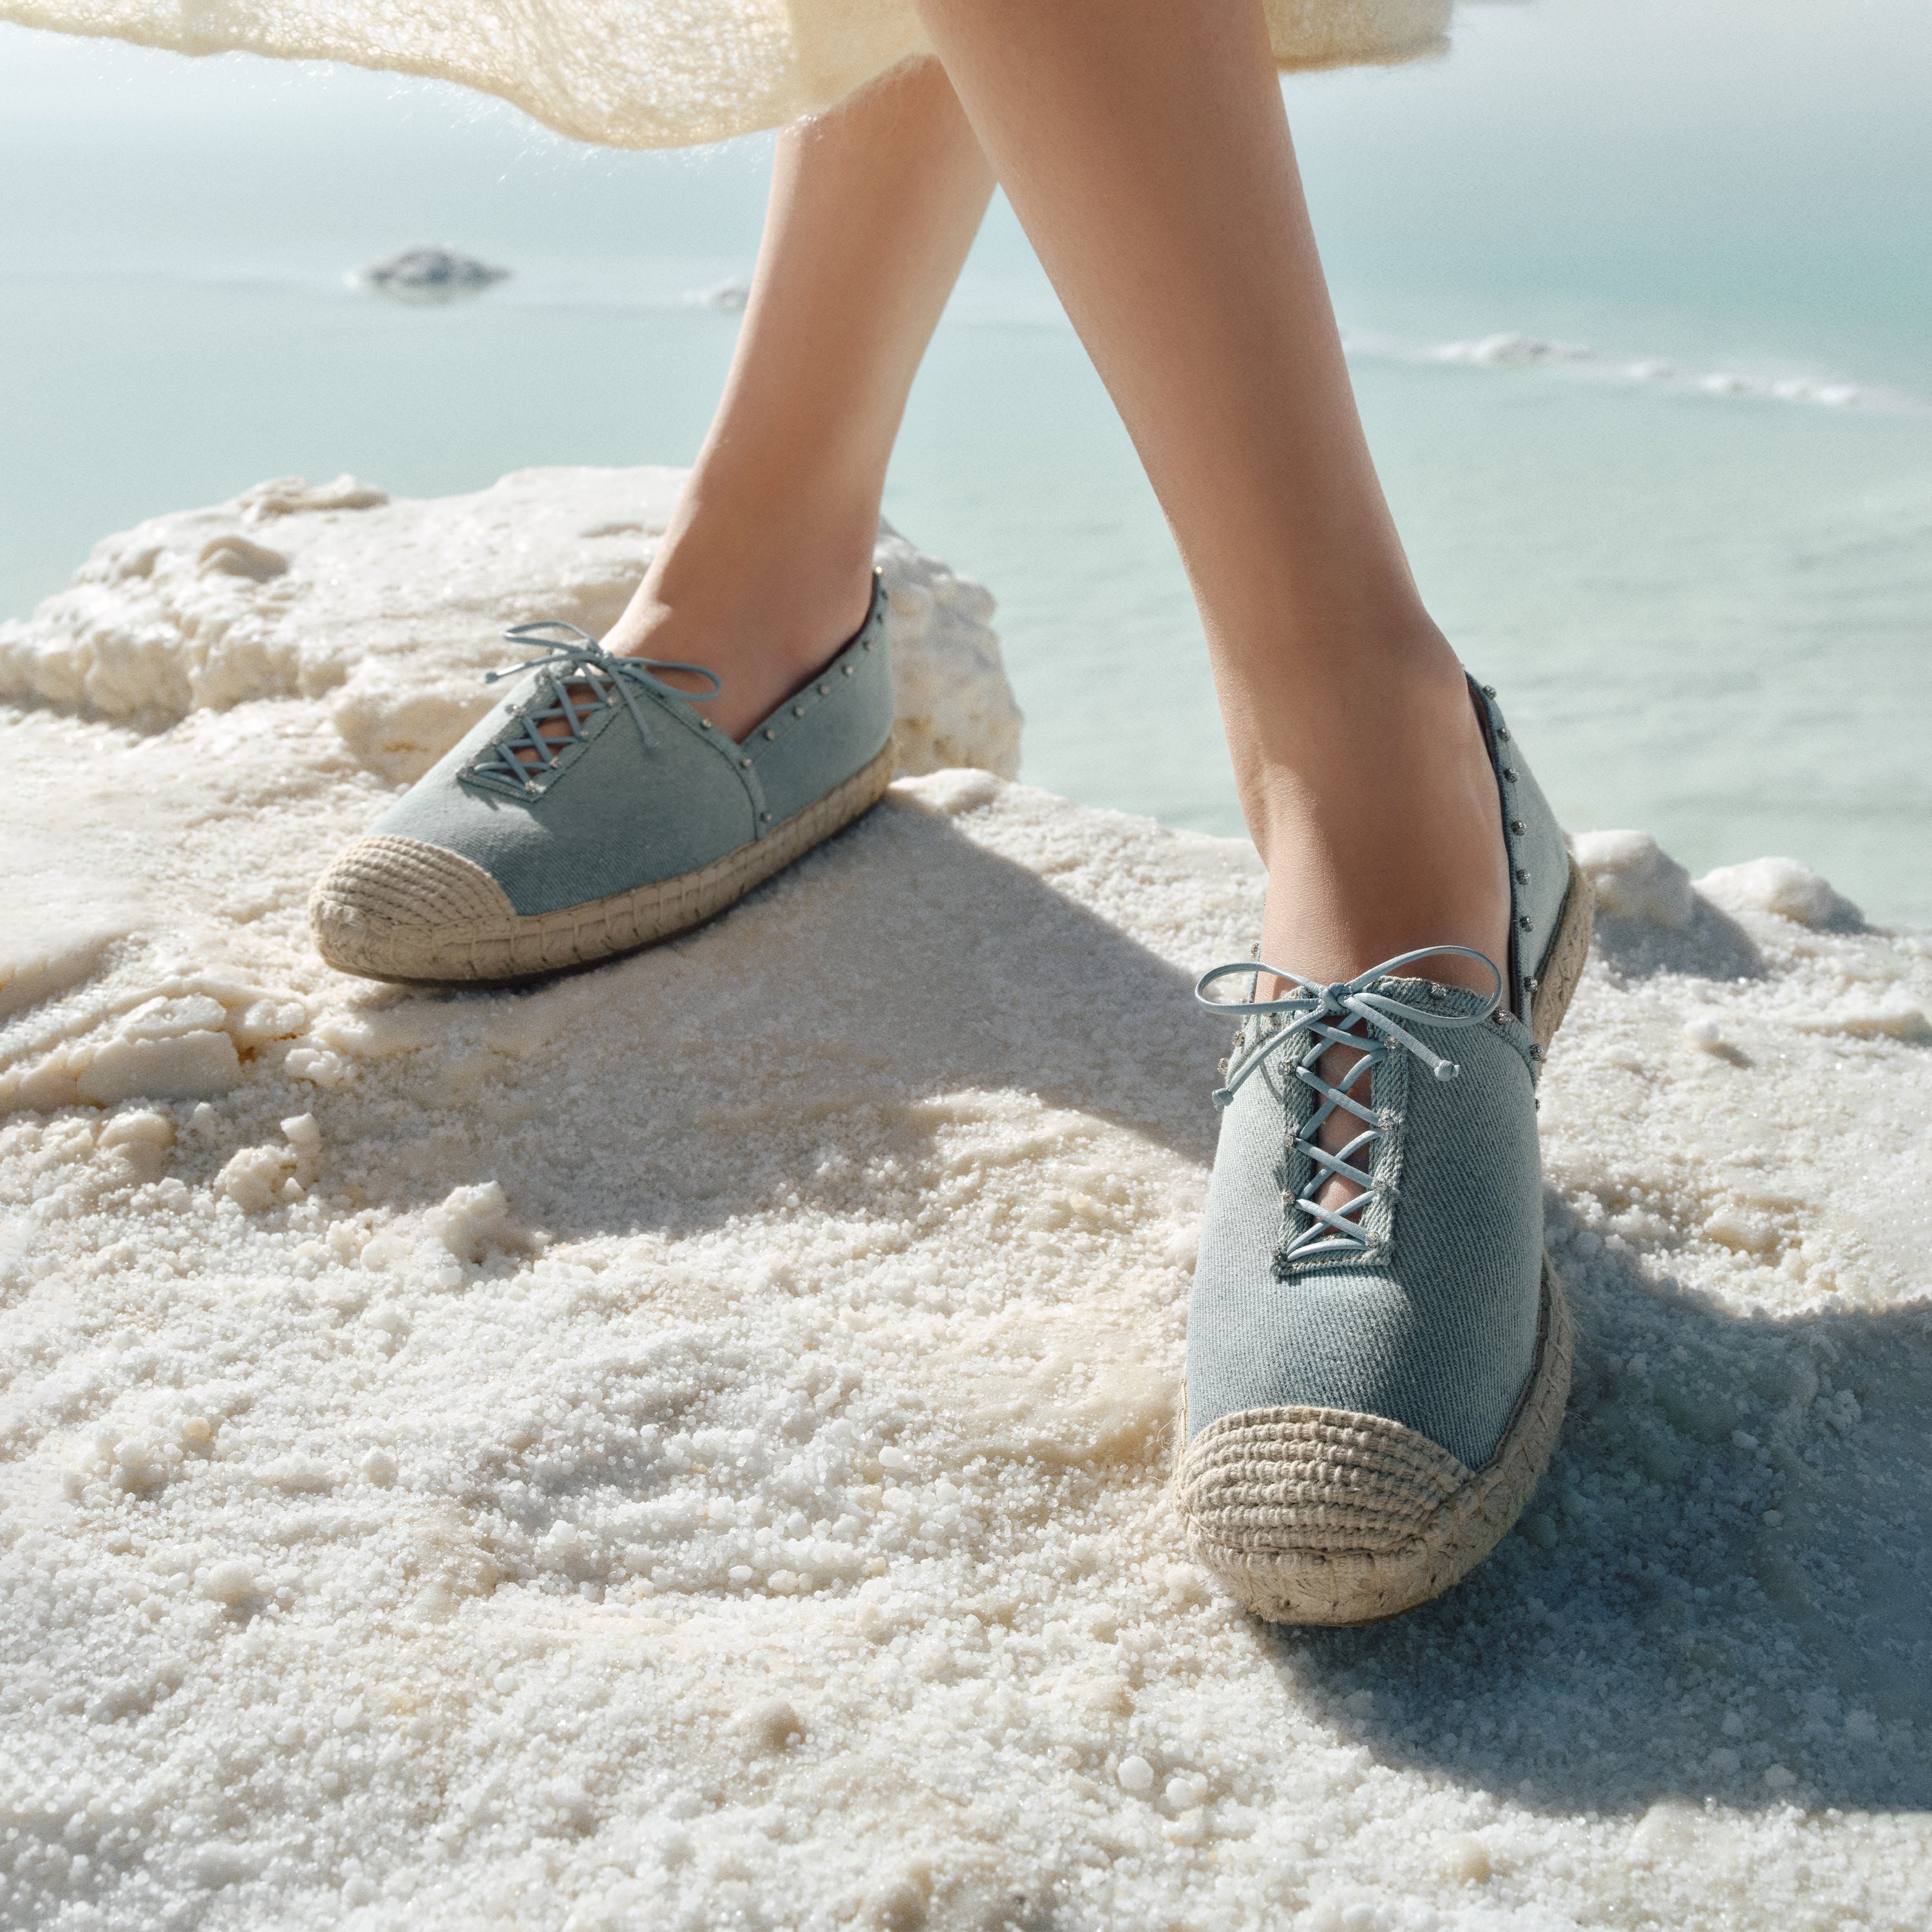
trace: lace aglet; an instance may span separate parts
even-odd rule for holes
[[[1446,1082],[1459,1078],[1461,1070],[1458,1064],[1446,1059],[1438,1058],[1432,1060],[1432,1070],[1436,1079]]]
[[[1222,1087],[1213,1090],[1211,1097],[1217,1111],[1223,1111],[1230,1105],[1234,1096],[1234,1089],[1231,1087]]]

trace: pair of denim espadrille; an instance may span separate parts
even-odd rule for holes
[[[1294,1623],[1355,1623],[1396,1614],[1447,1589],[1482,1559],[1517,1516],[1544,1468],[1560,1424],[1569,1383],[1570,1318],[1544,1252],[1534,1091],[1542,1059],[1580,974],[1591,930],[1590,892],[1486,688],[1475,694],[1497,776],[1511,878],[1512,946],[1488,996],[1435,982],[1418,970],[1444,947],[1409,952],[1347,982],[1323,986],[1252,962],[1214,969],[1201,983],[1270,973],[1298,990],[1233,1006],[1244,1021],[1218,1098],[1225,1109],[1192,1295],[1176,1498],[1190,1552],[1260,1616]],[[658,673],[710,673],[610,655],[571,626],[520,626],[512,640],[547,647],[518,670],[502,702],[328,868],[310,901],[317,948],[344,970],[401,982],[508,982],[616,956],[706,920],[870,807],[891,778],[893,704],[881,587],[862,627],[830,665],[737,743]],[[1339,1044],[1361,1054],[1346,1076],[1325,1077],[1323,1056]],[[1362,1190],[1340,1207],[1323,1198],[1337,1176]],[[1334,1151],[1321,1131],[1339,1113],[1352,1130]]]

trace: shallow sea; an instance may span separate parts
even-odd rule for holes
[[[1772,851],[1806,860],[1882,920],[1932,926],[1932,138],[1924,125],[1932,26],[1912,0],[1874,0],[1822,27],[1815,5],[1546,0],[1465,14],[1455,56],[1422,68],[1291,81],[1289,104],[1372,438],[1425,590],[1468,662],[1502,690],[1568,823],[1648,829],[1694,870]],[[698,157],[586,152],[451,90],[374,76],[154,55],[0,29],[0,615],[22,615],[106,533],[160,510],[220,499],[269,474],[356,472],[399,494],[460,491],[532,464],[688,460],[730,355],[737,319],[690,297],[749,268],[770,146],[755,139]],[[1240,830],[1196,624],[1158,513],[1099,386],[1009,213],[996,206],[916,392],[888,495],[888,514],[917,541],[994,590],[1011,674],[1028,716],[1024,776],[1068,795],[1217,832]],[[356,292],[344,277],[362,262],[416,242],[442,242],[512,266],[514,278],[471,303],[410,308]]]

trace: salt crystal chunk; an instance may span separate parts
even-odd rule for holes
[[[203,994],[177,998],[154,997],[124,1014],[116,1031],[124,1038],[132,1040],[162,1040],[193,1032],[222,1029],[228,1016],[220,1002]]]
[[[501,1184],[493,1180],[482,1184],[454,1188],[430,1216],[428,1222],[430,1232],[457,1259],[473,1262],[481,1261],[486,1250],[491,1246],[504,1248],[526,1244],[509,1224],[508,1204]]]
[[[174,1123],[166,1116],[148,1109],[118,1114],[103,1127],[96,1144],[103,1151],[113,1154],[140,1179],[155,1180],[165,1172],[175,1137]]]
[[[290,1049],[284,1062],[284,1070],[292,1076],[326,1088],[338,1085],[346,1071],[346,1064],[339,1055],[326,1049],[300,1047]]]
[[[297,1455],[285,1457],[265,1467],[260,1472],[260,1480],[264,1484],[296,1493],[320,1493],[332,1488],[335,1480],[332,1471],[311,1457]]]
[[[763,1750],[775,1752],[784,1749],[792,1741],[805,1735],[804,1722],[790,1702],[780,1696],[759,1701],[741,1712],[731,1724],[733,1732],[747,1738]]]
[[[1738,1252],[1759,1256],[1771,1253],[1778,1245],[1778,1230],[1768,1221],[1738,1207],[1725,1207],[1712,1214],[1704,1223],[1703,1232],[1712,1240]]]
[[[101,1046],[74,1083],[80,1100],[102,1107],[139,1096],[158,1100],[208,1100],[227,1094],[242,1082],[242,1069],[232,1040],[224,1031],[193,1030],[161,1037],[116,1037]]]
[[[1696,892],[1729,912],[1772,914],[1812,929],[1856,931],[1865,925],[1860,908],[1839,894],[1821,874],[1794,859],[1772,856],[1714,869],[1696,882]]]
[[[301,1035],[308,1023],[307,1007],[297,1000],[270,996],[252,1001],[228,1022],[228,1029],[240,1046],[252,1048],[263,1046],[271,1040]]]
[[[214,1564],[202,1573],[199,1582],[202,1594],[208,1599],[232,1604],[248,1596],[254,1588],[254,1576],[251,1566],[242,1560],[232,1559]]]
[[[1652,1804],[1632,1831],[1626,1847],[1627,1856],[1633,1862],[1647,1865],[1658,1859],[1670,1860],[1687,1853],[1694,1844],[1696,1828],[1694,1815],[1682,1802],[1665,1800]]]
[[[1446,1877],[1456,1884],[1480,1884],[1488,1882],[1493,1868],[1489,1851],[1480,1838],[1464,1833],[1445,1840],[1438,1855],[1439,1866]]]
[[[1661,850],[1651,835],[1636,830],[1606,830],[1579,834],[1573,842],[1576,864],[1592,881],[1600,910],[1613,916],[1643,921],[1676,929],[1689,924],[1696,904],[1687,870]]]
[[[1144,1758],[1138,1755],[1132,1755],[1120,1762],[1116,1774],[1121,1788],[1132,1796],[1144,1796],[1153,1789],[1154,1774],[1151,1766]]]
[[[265,1146],[241,1149],[228,1160],[216,1178],[215,1188],[248,1213],[262,1212],[275,1205],[282,1197],[283,1183],[291,1178],[295,1157],[289,1149]]]

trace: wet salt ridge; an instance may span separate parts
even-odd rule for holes
[[[1302,1926],[1334,1932],[1588,1926],[1906,1927],[1932,1914],[1932,1640],[1928,1640],[1932,941],[1876,929],[1815,872],[1749,854],[1696,880],[1639,832],[1578,833],[1604,908],[1596,952],[1544,1088],[1547,1226],[1582,1330],[1571,1414],[1544,1488],[1494,1558],[1450,1598],[1385,1627],[1302,1636],[1256,1625],[1180,1559],[1165,1486],[1220,1036],[1191,1010],[1193,974],[1250,945],[1261,887],[1247,848],[1068,802],[1013,782],[1019,735],[985,594],[898,537],[883,543],[908,776],[862,824],[702,932],[599,971],[510,994],[422,994],[334,976],[308,950],[302,904],[314,873],[476,714],[500,625],[536,611],[605,622],[663,524],[672,472],[528,472],[472,497],[406,502],[361,484],[280,483],[107,540],[68,590],[0,635],[1,746],[34,814],[0,848],[10,916],[0,944],[0,1923],[25,1927]]]

